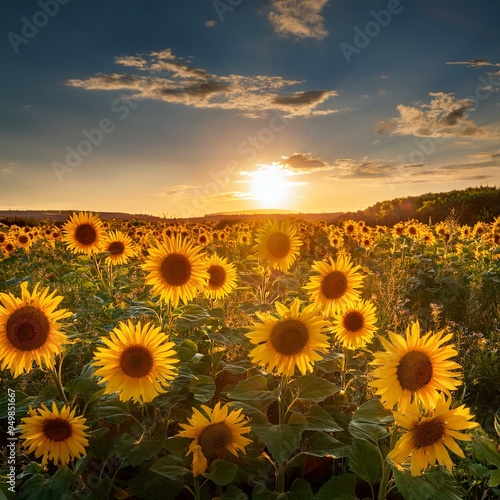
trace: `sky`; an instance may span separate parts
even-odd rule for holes
[[[159,215],[169,217],[195,217],[213,213],[273,209],[306,213],[355,211],[392,198],[478,186],[500,186],[500,2],[493,0],[352,0],[142,0],[0,0],[0,210],[77,210]]]

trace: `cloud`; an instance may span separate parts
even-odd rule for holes
[[[175,185],[167,187],[162,191],[157,193],[151,193],[149,196],[161,198],[172,197],[177,197],[183,194],[187,191],[198,188],[201,186],[191,185],[186,185],[180,184],[182,185]]]
[[[377,134],[390,133],[394,135],[410,135],[422,137],[472,137],[489,139],[500,136],[497,132],[493,132],[484,127],[479,127],[472,121],[468,119],[468,113],[474,105],[474,101],[468,98],[464,99],[456,99],[453,93],[437,92],[439,93],[429,93],[432,99],[428,104],[415,104],[414,106],[398,105],[397,109],[399,116],[380,123]]]
[[[328,2],[328,0],[272,0],[270,11],[268,17],[277,33],[287,36],[291,36],[300,39],[311,38],[320,40],[327,36],[328,32],[324,24],[324,18],[321,14],[321,12]]]
[[[14,170],[19,164],[19,162],[9,162],[7,166],[1,169],[0,172],[4,174],[13,174]]]
[[[446,62],[446,64],[451,65],[465,65],[468,67],[477,67],[492,66],[496,67],[500,66],[500,63],[492,63],[485,59],[473,59],[475,60],[464,61]]]
[[[329,99],[339,94],[334,90],[319,90],[289,91],[290,87],[303,83],[296,80],[288,80],[278,76],[261,75],[251,76],[233,74],[220,76],[213,74],[202,68],[197,68],[175,56],[170,48],[159,52],[152,52],[148,54],[126,55],[115,58],[115,63],[123,66],[130,71],[126,73],[97,74],[85,79],[71,79],[66,82],[68,86],[90,90],[106,90],[110,91],[127,90],[131,93],[130,97],[136,99],[150,99],[170,103],[174,103],[196,108],[233,110],[251,118],[263,117],[272,112],[279,112],[288,118],[300,116],[318,116],[335,113],[339,111],[323,104]]]
[[[371,159],[365,157],[359,160],[350,158],[338,159],[331,163],[333,167],[331,173],[327,174],[326,179],[338,181],[354,181],[368,185],[387,185],[445,182],[472,181],[485,180],[497,178],[500,165],[500,153],[496,151],[468,155],[469,161],[432,166],[424,163],[416,164],[406,163],[399,160]]]
[[[296,152],[287,157],[283,156],[281,160],[277,163],[283,166],[284,170],[293,175],[303,175],[318,171],[328,170],[333,167],[321,159],[312,157],[311,153],[300,153]]]

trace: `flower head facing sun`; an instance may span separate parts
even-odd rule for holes
[[[289,269],[299,255],[299,250],[302,244],[302,242],[298,236],[294,228],[290,226],[287,220],[278,221],[269,221],[262,227],[257,230],[255,240],[257,244],[252,248],[259,258],[263,258],[273,268],[285,272]]]
[[[47,368],[53,368],[55,361],[55,356],[59,354],[67,338],[60,330],[59,320],[69,317],[73,314],[65,309],[55,310],[64,297],[55,295],[56,291],[49,294],[49,286],[40,293],[38,290],[40,283],[35,284],[33,291],[29,293],[27,282],[22,282],[21,287],[21,298],[16,297],[12,294],[0,293],[0,369],[9,369],[15,377],[32,370],[32,362],[35,361],[40,368],[44,363]]]
[[[314,305],[309,305],[300,313],[300,300],[296,298],[289,308],[278,302],[275,303],[279,319],[267,313],[256,313],[261,322],[254,324],[251,332],[246,335],[252,343],[257,345],[249,354],[252,361],[257,364],[264,366],[267,371],[276,370],[276,374],[294,375],[296,366],[303,375],[313,371],[314,362],[321,360],[329,345],[328,338],[322,331],[328,324],[318,313]]]
[[[201,406],[205,414],[194,408],[192,417],[188,419],[189,424],[180,424],[183,429],[177,436],[193,439],[188,448],[188,453],[193,455],[193,476],[203,475],[214,459],[225,458],[228,452],[237,457],[239,451],[245,453],[245,447],[253,441],[243,436],[243,434],[249,433],[251,429],[245,416],[241,414],[241,409],[230,412],[228,405],[221,406],[221,403],[217,403],[213,410],[205,405]]]
[[[333,322],[333,327],[332,331],[338,341],[345,347],[351,349],[362,347],[373,338],[373,335],[377,328],[375,324],[377,320],[375,306],[369,301],[362,300],[354,303],[335,315]]]
[[[451,399],[441,395],[434,408],[426,412],[422,412],[417,403],[411,404],[404,413],[393,412],[397,424],[408,430],[398,441],[393,450],[389,453],[388,458],[396,463],[401,464],[410,456],[411,466],[411,476],[419,476],[431,465],[438,463],[444,465],[451,474],[453,464],[448,453],[447,448],[460,457],[464,458],[463,452],[454,439],[470,441],[472,436],[458,432],[476,427],[478,423],[469,421],[474,417],[464,405],[450,410]]]
[[[43,404],[41,409],[34,410],[30,409],[30,416],[23,418],[23,424],[19,425],[24,446],[29,453],[34,452],[36,458],[42,457],[42,466],[49,460],[64,467],[74,458],[80,458],[86,455],[85,447],[88,446],[88,438],[86,420],[83,416],[75,416],[75,409],[71,410],[69,406],[63,406],[59,411],[54,401],[50,410]]]
[[[380,337],[385,352],[374,353],[374,360],[370,363],[378,367],[371,374],[378,380],[373,380],[368,384],[375,389],[385,407],[392,409],[396,403],[403,413],[413,399],[421,403],[427,409],[432,408],[438,399],[441,391],[450,397],[450,391],[454,390],[462,383],[459,379],[460,374],[452,370],[462,368],[458,363],[449,360],[458,353],[452,345],[442,345],[452,338],[452,334],[445,334],[445,330],[434,334],[430,332],[420,337],[420,324],[416,322],[406,329],[406,338],[389,331],[390,342]]]
[[[130,258],[137,255],[137,250],[131,238],[120,231],[109,231],[106,235],[103,241],[103,250],[109,254],[106,258],[106,263],[115,265],[126,264]]]
[[[235,265],[233,263],[229,263],[226,258],[214,254],[205,260],[206,268],[209,276],[205,293],[206,296],[214,299],[221,299],[230,294],[237,284],[237,273]]]
[[[167,341],[166,335],[149,323],[142,326],[140,322],[135,326],[129,319],[128,323],[122,323],[110,333],[110,339],[102,338],[106,347],[99,347],[94,356],[94,365],[98,368],[95,373],[102,378],[101,383],[106,384],[105,394],[118,392],[120,400],[125,402],[131,399],[138,402],[150,402],[160,393],[166,392],[165,386],[175,377],[177,370],[173,365],[179,362],[173,349],[174,343]]]
[[[69,220],[64,224],[63,229],[64,235],[63,240],[69,249],[76,253],[84,253],[89,255],[97,253],[101,251],[106,232],[102,222],[98,216],[91,213],[73,213]]]
[[[359,292],[364,276],[359,273],[360,265],[355,266],[345,255],[340,255],[335,262],[330,256],[330,263],[322,261],[315,261],[311,268],[320,274],[312,276],[303,288],[308,291],[310,299],[321,309],[326,316],[332,316],[340,311],[347,306],[359,299]]]
[[[181,300],[185,303],[194,298],[201,289],[205,288],[209,276],[205,268],[204,257],[200,247],[195,247],[188,241],[183,239],[181,235],[166,237],[155,246],[149,249],[149,254],[143,267],[149,273],[146,279],[146,284],[153,286],[152,293],[166,302],[171,302],[176,308]]]

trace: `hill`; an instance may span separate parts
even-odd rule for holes
[[[189,219],[170,219],[144,214],[133,214],[118,212],[99,212],[101,218],[107,220],[143,220],[151,222],[163,221],[180,222],[188,221],[195,222],[211,221],[215,222],[241,220],[260,220],[270,218],[280,219],[285,218],[295,219],[300,218],[310,220],[325,220],[331,223],[341,222],[347,220],[363,220],[371,226],[382,225],[391,226],[398,222],[414,219],[424,223],[443,221],[453,211],[461,224],[472,225],[479,221],[490,222],[500,215],[500,189],[495,187],[485,187],[481,186],[467,189],[397,198],[379,202],[365,209],[354,212],[319,213],[309,214],[275,210],[245,211],[237,213],[217,213]],[[46,210],[42,211],[10,211],[0,211],[0,222],[7,224],[33,225],[42,220],[49,220],[61,225],[73,211]]]

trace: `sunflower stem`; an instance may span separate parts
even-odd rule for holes
[[[61,356],[59,367],[57,371],[54,369],[51,371],[55,384],[58,393],[61,399],[65,404],[69,406],[69,402],[64,391],[64,389],[62,383],[62,369],[61,371],[63,358]]]
[[[377,447],[380,455],[382,468],[382,477],[379,489],[378,500],[382,500],[386,499],[389,492],[388,486],[390,477],[392,472],[392,468],[388,462],[385,459],[379,447]],[[392,430],[390,448],[393,449],[395,445],[397,437],[397,428],[395,424]]]
[[[194,490],[195,494],[194,496],[195,500],[199,500],[201,499],[200,492],[200,486],[198,476],[194,477]]]

